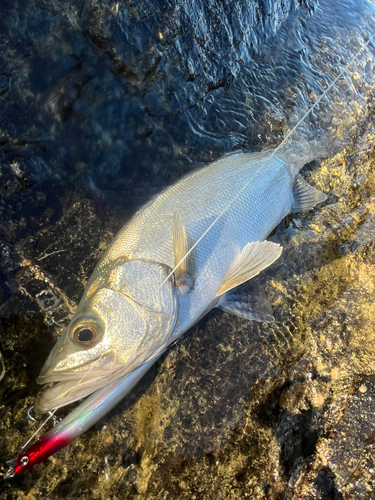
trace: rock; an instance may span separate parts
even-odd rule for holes
[[[349,64],[361,41],[374,33],[368,2],[348,3],[321,1],[315,11],[316,2],[148,2],[46,2],[20,0],[3,8],[0,68],[0,146],[0,346],[7,372],[0,386],[0,442],[2,446],[1,471],[41,423],[26,420],[38,389],[35,379],[57,336],[66,324],[101,253],[119,228],[148,197],[200,163],[240,147],[255,149],[279,143],[341,70],[336,90],[323,99],[292,139],[308,138],[323,161],[305,166],[303,176],[329,196],[325,204],[306,214],[295,214],[278,227],[272,238],[284,246],[282,258],[257,279],[274,308],[276,322],[270,325],[247,322],[216,311],[209,314],[165,354],[124,401],[96,426],[46,462],[0,486],[1,498],[57,498],[285,499],[372,498],[373,487],[374,298],[374,232],[375,216],[373,81],[374,57],[370,48]]]

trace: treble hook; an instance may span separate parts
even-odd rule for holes
[[[31,406],[27,411],[27,415],[30,421],[35,422],[36,422],[36,419],[33,417],[32,417],[30,413],[31,411],[34,407],[35,406]]]

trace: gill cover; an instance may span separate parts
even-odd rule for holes
[[[177,319],[176,292],[173,283],[167,278],[168,270],[165,266],[155,263],[133,260],[116,266],[107,272],[100,288],[85,293],[72,320],[64,333],[55,345],[45,363],[37,380],[39,384],[54,383],[56,384],[38,396],[35,405],[36,410],[41,413],[60,407],[86,396],[121,376],[131,372],[167,345]]]

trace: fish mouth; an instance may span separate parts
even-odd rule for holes
[[[52,374],[38,377],[37,383],[45,385],[37,397],[34,406],[36,413],[46,413],[57,409],[68,404],[72,403],[89,395],[122,375],[123,370],[115,370],[95,370],[85,372]]]
[[[86,360],[81,358],[74,359],[74,355],[70,351],[69,346],[66,342],[61,345],[57,343],[46,360],[37,379],[37,383],[46,387],[37,397],[34,404],[35,411],[38,413],[46,413],[52,411],[81,399],[101,388],[120,376],[125,371],[126,367],[122,364],[118,363],[116,354],[111,351],[96,355],[94,354],[91,359]]]

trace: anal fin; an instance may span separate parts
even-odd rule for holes
[[[193,280],[189,271],[189,265],[190,261],[188,253],[189,247],[186,231],[180,215],[178,211],[175,211],[173,215],[172,225],[174,256],[175,269],[174,271],[175,283],[182,295],[189,293],[193,287]]]
[[[328,198],[325,194],[309,185],[303,178],[297,177],[295,181],[293,186],[292,199],[292,212],[299,212],[312,209],[319,203],[324,201]]]
[[[220,297],[217,307],[231,314],[244,318],[244,319],[270,323],[274,321],[275,319],[272,312],[272,308],[265,295],[264,291],[252,284],[247,283],[228,292]]]
[[[223,294],[249,280],[259,274],[264,269],[272,264],[280,255],[282,251],[282,247],[278,244],[267,241],[250,242],[244,247],[236,259],[231,264],[226,274],[216,295],[217,297]]]

